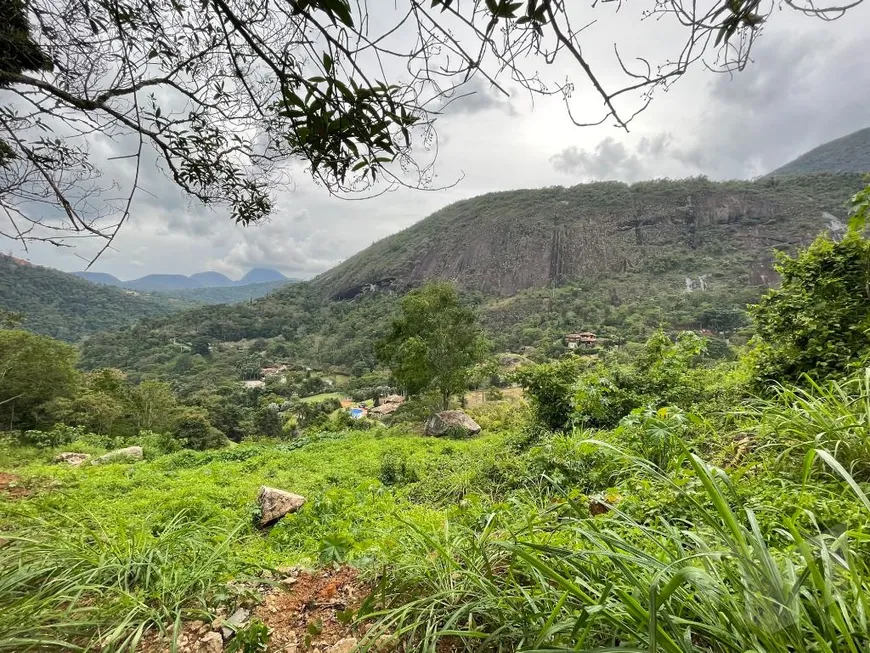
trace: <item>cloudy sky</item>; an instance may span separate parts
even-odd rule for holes
[[[858,8],[842,20],[828,23],[778,9],[754,48],[752,65],[736,76],[711,74],[698,67],[666,92],[658,94],[650,108],[636,119],[629,134],[610,125],[580,129],[571,123],[560,98],[530,98],[508,83],[511,97],[504,98],[476,81],[470,89],[476,93],[451,105],[437,123],[440,147],[435,185],[458,184],[441,191],[402,190],[360,202],[334,198],[307,179],[301,167],[289,167],[294,187],[277,195],[277,209],[268,224],[245,228],[231,224],[225,211],[210,211],[185,199],[156,169],[147,169],[130,221],[111,249],[91,269],[130,279],[150,273],[191,273],[213,269],[237,278],[253,266],[275,267],[291,277],[313,277],[381,238],[401,230],[449,203],[490,191],[580,183],[591,180],[637,180],[660,177],[675,178],[703,174],[715,179],[750,178],[769,171],[816,145],[870,125],[870,49],[867,44],[870,4]],[[618,31],[605,21],[588,29],[591,56],[601,55],[598,68],[607,74],[614,32],[640,55],[665,57],[674,34],[664,26],[649,22],[640,24],[629,14]],[[31,248],[28,255],[8,240],[1,249],[37,263],[71,271],[82,269],[84,250],[70,252],[48,246]],[[544,71],[552,80],[577,76],[577,71],[566,64]],[[597,99],[583,90],[571,99],[574,108]]]

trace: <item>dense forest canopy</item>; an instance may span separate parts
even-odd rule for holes
[[[21,259],[0,255],[0,308],[22,314],[21,328],[71,342],[78,342],[85,336],[130,325],[142,318],[162,316],[195,305],[193,301],[163,297],[146,296],[110,287],[99,286],[53,269],[35,266]]]

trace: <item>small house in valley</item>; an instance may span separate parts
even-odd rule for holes
[[[594,347],[597,342],[596,334],[591,332],[578,332],[580,333],[567,334],[564,338],[566,344],[569,349],[588,348]]]

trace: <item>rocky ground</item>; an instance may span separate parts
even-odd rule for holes
[[[237,584],[232,590],[238,594],[259,595],[261,600],[249,603],[230,614],[223,613],[211,623],[192,621],[184,624],[175,649],[180,653],[220,653],[226,650],[252,651],[261,650],[273,653],[349,653],[356,648],[365,632],[352,624],[354,612],[361,604],[370,591],[359,578],[357,570],[344,566],[314,571],[295,569],[285,570],[276,577],[269,573],[258,583]],[[243,630],[253,622],[262,622],[268,629],[268,645],[261,649],[234,647],[235,629],[244,637]],[[167,653],[173,650],[171,632],[165,636],[150,635],[139,648],[140,653]]]

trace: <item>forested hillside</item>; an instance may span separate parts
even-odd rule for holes
[[[234,283],[230,285],[160,291],[153,293],[157,295],[202,304],[229,304],[248,301],[262,297],[286,285],[297,282],[292,280],[284,279],[283,280],[271,281],[241,285]]]
[[[123,331],[96,335],[84,345],[82,362],[86,368],[119,367],[134,375],[170,378],[190,389],[222,381],[239,380],[251,357],[279,359],[360,372],[375,367],[372,342],[382,335],[398,304],[398,293],[427,279],[448,276],[465,288],[465,301],[476,305],[496,349],[518,351],[528,347],[542,356],[560,351],[564,333],[587,329],[618,341],[641,341],[659,326],[713,331],[733,339],[747,323],[744,308],[778,280],[772,266],[775,248],[791,250],[826,230],[841,231],[847,218],[845,203],[860,185],[859,175],[816,175],[797,180],[715,183],[700,179],[639,184],[598,184],[487,195],[446,208],[404,232],[385,239],[313,281],[280,289],[267,297],[240,305],[205,307],[166,318],[147,320]],[[209,356],[193,354],[184,347],[199,337],[213,346]],[[500,297],[517,285],[521,290],[508,297]],[[558,251],[562,259],[547,258]]]
[[[450,205],[400,233],[380,241],[314,280],[314,285],[330,297],[350,298],[370,287],[404,288],[432,278],[453,279],[463,288],[507,297],[520,290],[634,272],[652,279],[665,272],[694,277],[728,270],[742,276],[742,283],[768,283],[773,248],[790,248],[807,243],[821,230],[829,227],[832,215],[842,222],[846,214],[844,202],[861,187],[861,176],[818,174],[797,179],[715,182],[703,178],[642,182],[631,185],[615,182],[493,193]]]
[[[22,327],[30,331],[73,342],[98,331],[117,329],[143,318],[165,315],[191,306],[192,302],[169,298],[144,297],[121,289],[95,284],[53,269],[32,265],[25,261],[0,254],[0,309],[23,315]]]
[[[804,174],[821,172],[842,173],[870,172],[870,127],[823,144],[813,149],[770,173],[767,177]]]

